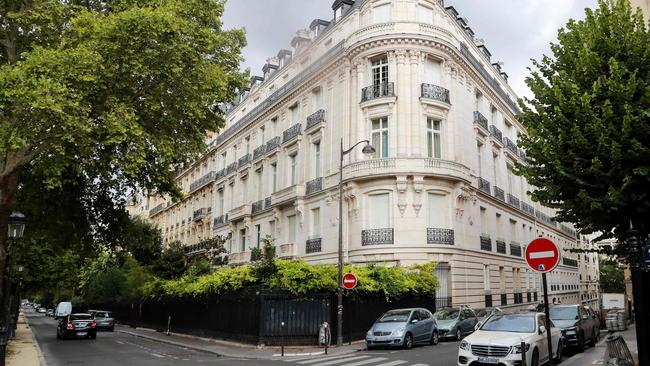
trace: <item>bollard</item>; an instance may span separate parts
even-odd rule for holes
[[[284,330],[285,322],[281,322],[281,357],[284,357]]]
[[[170,334],[170,329],[171,317],[169,314],[167,324],[167,328],[166,335],[169,336]]]
[[[526,344],[523,340],[520,344],[521,349],[522,361],[522,366],[526,366],[527,365],[526,350]]]

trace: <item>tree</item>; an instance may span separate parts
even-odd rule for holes
[[[162,249],[163,241],[160,230],[155,225],[148,221],[136,216],[137,217],[131,217],[126,227],[123,238],[123,248],[132,254],[133,258],[143,265],[148,265],[152,264],[159,259]]]
[[[558,33],[558,43],[550,45],[554,57],[544,56],[541,61],[533,61],[536,70],[525,80],[535,97],[526,104],[521,103],[523,113],[519,118],[528,131],[528,136],[520,136],[528,157],[526,163],[517,169],[535,187],[531,193],[533,198],[545,205],[558,209],[557,218],[562,221],[573,222],[582,233],[601,232],[624,240],[631,221],[644,238],[650,231],[650,151],[650,35],[640,12],[633,15],[627,0],[600,0],[597,10],[586,9],[586,18],[582,21],[571,20]]]
[[[188,270],[188,265],[183,244],[179,241],[173,241],[164,249],[158,261],[153,266],[154,274],[164,279],[171,279],[178,278],[184,274]]]
[[[124,203],[123,192],[140,189],[180,196],[172,168],[189,161],[204,149],[205,131],[218,131],[224,124],[223,113],[218,106],[233,99],[246,82],[246,74],[239,71],[240,51],[245,44],[244,32],[240,30],[222,31],[220,19],[224,9],[224,1],[175,0],[85,1],[10,0],[0,4],[0,163],[0,228],[6,227],[8,217],[15,207],[21,172],[28,170],[47,189],[65,185],[64,172],[70,172],[87,187],[93,186],[96,200],[89,203],[101,205],[108,201]],[[5,274],[7,231],[0,229],[0,279]],[[89,207],[102,222],[92,230],[101,230],[115,220],[94,206]]]
[[[599,265],[600,273],[599,282],[601,291],[605,293],[625,293],[625,282],[623,269],[620,266],[616,261],[599,259]]]

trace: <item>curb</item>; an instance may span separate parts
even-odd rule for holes
[[[27,325],[29,326],[32,339],[32,342],[35,347],[36,348],[39,360],[41,366],[47,366],[47,362],[46,361],[43,353],[37,340],[33,331],[31,331],[32,327],[30,323],[29,322],[28,318],[23,312],[23,318],[24,318]]]
[[[172,340],[168,340],[139,333],[115,329],[116,332],[122,333],[141,338],[161,343],[168,344],[201,352],[212,354],[221,357],[238,358],[264,360],[281,360],[280,356],[275,354],[267,356],[250,355],[215,351],[213,350],[202,347],[190,345]],[[359,349],[351,349],[345,351],[337,352],[332,355],[341,355],[353,353],[360,351]],[[305,356],[304,353],[299,356]],[[289,355],[284,357],[290,357]]]

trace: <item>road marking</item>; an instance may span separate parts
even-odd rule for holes
[[[359,366],[382,361],[386,360],[386,358],[379,357],[377,358],[372,358],[368,360],[364,360],[356,362],[349,364],[344,365],[346,366]]]
[[[359,360],[367,358],[369,358],[369,356],[354,356],[356,357],[351,357],[335,360],[318,363],[315,363],[314,366],[326,366],[333,365],[346,362]],[[318,360],[321,361],[323,360]]]
[[[395,361],[394,361],[377,365],[375,366],[394,366],[403,364],[408,362],[409,361],[397,360]]]
[[[414,364],[410,366],[430,366],[427,364],[417,363],[419,364]]]
[[[554,251],[543,251],[541,252],[533,252],[529,253],[530,260],[531,259],[550,258],[555,256],[555,255]]]
[[[151,353],[151,355],[159,358],[164,358],[165,356],[159,354],[153,353]]]
[[[115,342],[121,345],[124,345],[125,343],[120,341],[117,341]]]
[[[319,362],[326,360],[330,360],[342,358],[346,358],[352,356],[349,354],[343,354],[345,355],[331,356],[318,358],[314,358],[294,360],[285,360],[288,362],[292,362],[299,361],[296,363],[303,364],[307,364]]]

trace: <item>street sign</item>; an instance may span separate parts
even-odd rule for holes
[[[357,283],[357,279],[355,275],[351,273],[348,273],[343,276],[342,282],[342,286],[347,289],[352,289],[356,287]]]
[[[551,271],[556,268],[560,260],[560,253],[558,248],[555,243],[545,238],[536,238],[526,247],[525,254],[525,259],[530,268],[540,273],[546,273]]]

